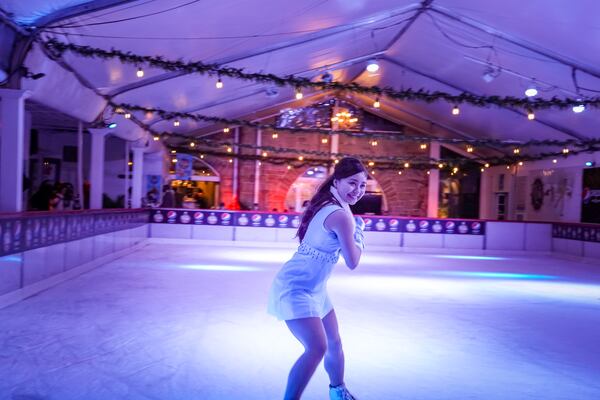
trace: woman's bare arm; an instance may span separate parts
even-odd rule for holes
[[[362,252],[362,250],[356,243],[354,237],[355,223],[351,214],[344,210],[337,210],[332,213],[325,219],[324,224],[325,228],[334,232],[337,236],[340,242],[342,255],[348,267],[353,270],[358,266]]]

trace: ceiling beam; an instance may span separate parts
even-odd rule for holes
[[[387,61],[411,72],[437,82],[458,91],[472,93],[472,92],[434,76],[415,69],[405,64],[385,56],[383,58]],[[584,136],[567,128],[557,125],[557,124],[541,120],[537,116],[533,122],[543,125],[567,136],[580,140],[584,140],[589,139]],[[506,110],[522,116],[525,118],[528,115],[523,112],[514,108],[506,107],[500,107]]]
[[[575,60],[563,55],[537,45],[533,44],[522,39],[498,30],[490,26],[476,20],[466,17],[454,14],[449,10],[441,6],[433,5],[428,9],[433,12],[464,25],[486,33],[495,37],[522,48],[576,69],[600,79],[600,70],[588,65],[584,65]]]
[[[76,5],[58,10],[54,12],[41,17],[35,20],[31,25],[36,27],[38,31],[43,29],[57,22],[95,12],[105,9],[128,3],[134,2],[139,0],[96,0],[85,3]]]
[[[255,51],[224,58],[211,62],[220,65],[228,64],[269,53],[279,51],[284,49],[301,45],[349,31],[397,17],[420,8],[421,4],[411,4],[411,5],[380,13],[368,18],[365,18],[353,23],[325,29],[307,37],[303,37],[299,39],[287,41],[266,47],[262,49]],[[164,74],[141,80],[131,84],[125,85],[107,94],[112,97],[149,85],[189,74],[185,72],[169,72]]]

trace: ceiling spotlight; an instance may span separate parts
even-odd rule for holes
[[[377,61],[373,59],[368,61],[367,66],[366,68],[368,72],[372,73],[376,73],[379,69],[380,67]]]
[[[267,97],[273,98],[278,96],[279,94],[279,89],[275,86],[269,86],[265,88],[265,93]]]
[[[579,104],[572,107],[572,111],[575,113],[580,113],[584,111],[585,111],[585,105],[583,104]],[[581,101],[581,99],[578,99],[576,100]]]
[[[538,91],[535,85],[532,82],[525,91],[525,96],[529,97],[533,97],[537,95],[538,93]]]
[[[117,123],[115,122],[113,122],[109,124],[108,123],[107,128],[111,129],[115,129],[117,127]]]
[[[595,165],[595,162],[593,161],[586,161],[585,164],[586,167],[591,167]]]
[[[484,71],[482,78],[486,83],[490,83],[491,82],[499,75],[500,71],[496,69],[491,65],[488,65]]]

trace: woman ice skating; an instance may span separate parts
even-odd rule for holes
[[[326,284],[331,272],[341,253],[346,264],[352,270],[357,267],[364,248],[363,239],[364,223],[360,217],[354,217],[349,206],[359,201],[366,191],[367,171],[360,161],[354,158],[343,158],[335,167],[334,172],[319,188],[304,212],[298,232],[300,244],[296,252],[275,277],[269,297],[269,312],[286,323],[292,333],[306,349],[293,366],[289,374],[284,400],[299,399],[322,358],[330,380],[329,395],[332,400],[355,400],[346,387],[344,381],[344,358],[335,311],[326,291]]]

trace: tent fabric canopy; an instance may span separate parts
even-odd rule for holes
[[[161,56],[168,60],[200,61],[282,76],[291,74],[316,80],[329,72],[335,81],[371,86],[421,89],[458,94],[466,91],[473,94],[524,97],[524,90],[535,84],[542,98],[588,98],[598,96],[600,77],[599,31],[595,15],[600,5],[591,0],[576,2],[539,0],[491,2],[471,0],[438,0],[421,2],[397,0],[314,0],[299,2],[226,0],[217,2],[185,0],[92,1],[70,0],[0,0],[0,9],[14,24],[43,38],[108,50],[116,49],[146,56]],[[54,60],[36,43],[24,61],[31,72],[45,72],[44,79],[24,81],[23,86],[32,90],[36,101],[88,122],[105,114],[106,100],[181,112],[193,112],[226,118],[256,119],[276,114],[282,107],[306,105],[332,94],[305,90],[303,100],[294,100],[294,88],[223,78],[224,88],[215,88],[216,76],[180,73],[125,64],[115,60],[104,61],[67,53],[59,60]],[[394,101],[383,97],[381,109],[372,109],[373,96],[345,92],[346,99],[376,114],[434,136],[512,140],[547,139],[563,140],[596,138],[597,111],[591,108],[581,113],[558,109],[536,110],[534,121],[529,121],[523,108],[460,106],[460,116],[451,115],[453,105],[445,102]],[[139,113],[134,116],[155,131],[173,131],[194,136],[217,131],[211,123],[185,120],[177,127],[153,115]],[[370,59],[377,59],[380,69],[374,74],[364,69]],[[145,71],[142,79],[135,75],[139,67]]]

